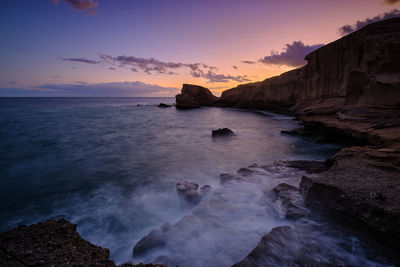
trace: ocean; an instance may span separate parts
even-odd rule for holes
[[[77,231],[85,239],[97,245],[110,249],[112,259],[119,263],[132,260],[132,250],[135,243],[152,230],[167,222],[173,224],[188,215],[208,211],[219,210],[220,215],[212,225],[196,230],[201,235],[208,232],[214,234],[193,243],[190,249],[201,252],[186,255],[192,266],[201,266],[213,253],[213,244],[223,243],[226,249],[216,261],[216,266],[226,266],[245,257],[258,243],[261,237],[274,227],[289,223],[279,213],[274,205],[260,201],[265,191],[278,183],[273,173],[259,184],[227,189],[220,184],[219,175],[223,173],[234,173],[240,168],[255,164],[270,165],[277,160],[324,160],[340,149],[338,145],[319,143],[310,138],[282,135],[280,130],[288,130],[299,127],[299,123],[291,117],[258,110],[243,110],[231,108],[202,107],[198,109],[180,110],[174,107],[160,108],[159,103],[174,104],[174,98],[0,98],[0,175],[1,179],[0,196],[0,231],[6,231],[23,224],[27,225],[48,219],[57,219],[63,217],[78,225]],[[211,195],[198,206],[186,204],[178,197],[175,186],[181,181],[189,181],[212,186]],[[188,247],[188,243],[175,241],[173,249],[156,252],[151,255],[136,259],[142,261],[152,261],[159,256],[171,255]],[[237,136],[227,138],[213,138],[210,131],[224,127],[232,129]],[[287,177],[281,173],[278,178],[296,184],[302,176],[297,173],[287,172]],[[227,218],[236,223],[228,224],[223,231],[212,227]]]

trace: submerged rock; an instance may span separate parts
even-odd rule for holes
[[[164,103],[161,103],[157,106],[160,107],[165,108],[166,107],[170,107],[172,106]]]
[[[212,136],[215,137],[229,136],[233,136],[235,135],[233,131],[231,129],[227,128],[220,128],[216,130],[212,130]]]
[[[176,184],[176,189],[179,197],[188,203],[193,205],[198,204],[205,195],[211,190],[211,186],[209,185],[205,185],[200,188],[200,193],[198,190],[199,186],[197,183],[184,181],[185,182],[180,182]]]

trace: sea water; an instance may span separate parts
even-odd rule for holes
[[[260,184],[264,186],[222,187],[219,180],[220,173],[230,173],[254,163],[269,165],[278,160],[324,160],[339,150],[340,146],[318,143],[311,139],[282,135],[280,131],[300,127],[291,117],[265,112],[225,108],[203,107],[198,109],[180,110],[173,107],[164,108],[158,107],[158,103],[174,104],[174,98],[0,98],[0,229],[5,231],[22,224],[27,225],[48,219],[65,218],[78,225],[77,230],[82,237],[95,244],[110,249],[112,259],[119,263],[132,260],[132,249],[136,242],[152,230],[167,222],[173,224],[191,214],[213,212],[213,201],[220,201],[219,216],[224,216],[235,222],[222,231],[205,227],[199,230],[211,243],[226,245],[224,259],[216,264],[229,264],[245,257],[266,233],[273,227],[288,223],[284,218],[271,215],[273,206],[264,204],[263,192],[277,184],[273,174],[267,174]],[[191,181],[203,185],[211,185],[212,189],[210,198],[199,206],[185,205],[179,198],[175,188],[176,182]],[[201,265],[204,255],[215,253],[212,245],[199,247],[203,256],[192,252],[186,259],[194,265]],[[213,138],[210,131],[224,127],[232,129],[237,136],[227,138]],[[300,177],[289,172],[286,180],[298,183]],[[175,243],[175,252],[186,247],[188,243]],[[234,239],[234,231],[240,231],[240,239]],[[151,260],[162,254],[140,259]],[[173,253],[166,250],[159,253]]]

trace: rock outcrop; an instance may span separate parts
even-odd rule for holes
[[[218,97],[214,96],[209,89],[200,86],[187,84],[183,84],[182,91],[181,89],[181,94],[176,95],[176,108],[196,108],[202,106],[210,106],[214,104],[218,99]]]
[[[260,82],[241,85],[237,87],[223,92],[220,100],[224,105],[248,108],[266,108],[289,107],[306,102],[308,106],[326,101],[333,103],[336,108],[344,105],[369,106],[392,108],[400,106],[400,18],[395,18],[368,25],[360,30],[322,47],[306,56],[307,63],[304,67],[287,72],[279,76],[270,78]]]
[[[103,248],[96,246],[81,238],[76,231],[76,225],[69,222],[63,219],[57,221],[51,220],[29,226],[21,226],[10,231],[0,234],[0,265],[3,266],[107,266],[112,267],[116,266],[114,262],[109,259],[110,253],[108,249]],[[119,266],[130,267],[128,266],[147,267],[161,267],[161,265],[145,264],[132,265],[127,263]]]

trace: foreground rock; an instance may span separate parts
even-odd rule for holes
[[[218,99],[218,97],[214,96],[209,89],[200,86],[187,84],[183,84],[182,91],[181,89],[181,94],[176,95],[176,108],[196,108],[202,106],[210,106],[214,104]]]
[[[233,131],[231,129],[227,128],[220,128],[216,130],[212,130],[212,136],[215,137],[232,136],[234,136],[235,135]]]
[[[51,220],[29,226],[22,226],[7,232],[0,234],[0,265],[3,266],[108,266],[112,267],[117,265],[109,259],[110,251],[106,249],[96,246],[81,238],[76,231],[76,225],[72,224],[63,219],[57,221]],[[150,267],[162,265],[142,264],[136,265],[124,264],[120,266],[131,266]]]
[[[243,260],[232,266],[237,267],[264,266],[366,266],[393,266],[392,262],[380,256],[378,251],[364,246],[357,242],[357,238],[353,236],[351,232],[345,232],[345,229],[335,228],[335,226],[322,222],[317,223],[306,219],[301,219],[291,226],[283,226],[274,228],[271,232],[263,237],[257,247]]]
[[[330,159],[332,166],[328,171],[317,175],[303,176],[300,186],[306,205],[312,208],[330,212],[350,218],[357,223],[367,227],[369,233],[374,235],[377,239],[399,250],[400,252],[400,151],[386,148],[379,149],[370,147],[350,147],[342,150]]]

